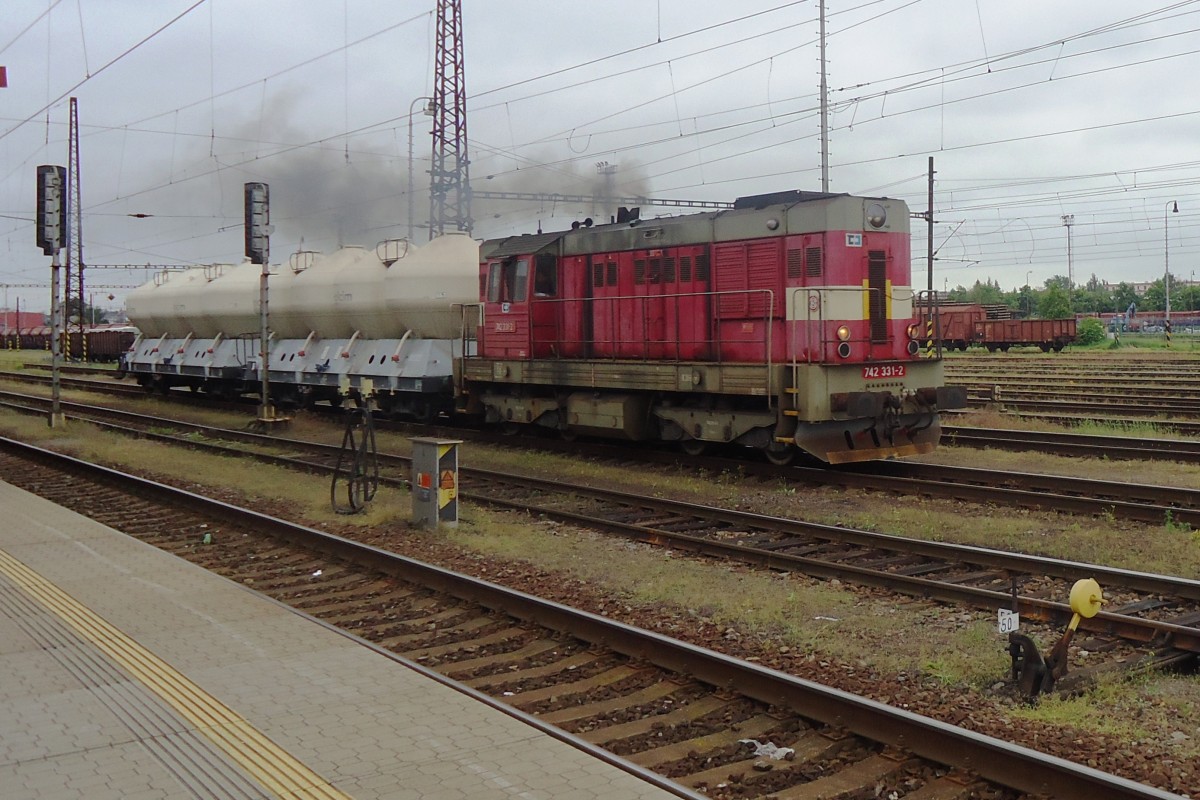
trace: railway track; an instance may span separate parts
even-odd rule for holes
[[[1169,424],[1176,421],[1193,422],[1200,413],[1200,398],[1185,398],[1178,396],[1153,397],[1142,393],[1128,392],[1103,395],[1081,386],[1042,390],[1029,388],[1006,390],[1001,387],[968,389],[968,405],[975,408],[999,406],[1005,410],[1071,413],[1087,413],[1099,419],[1105,417],[1120,417],[1142,420],[1150,419],[1161,420]]]
[[[1001,449],[1022,452],[1039,452],[1074,457],[1087,457],[1126,460],[1192,461],[1200,457],[1200,440],[1166,439],[1021,430],[942,424],[942,445]]]
[[[1129,438],[1024,432],[1004,429],[980,429],[943,423],[943,435],[950,444],[1024,451],[1036,450],[1064,455],[1113,458],[1179,460],[1193,457],[1200,448],[1179,441],[1165,447],[1159,439]],[[1070,407],[1061,403],[1035,404],[1023,402],[1008,410],[1015,415],[1072,425],[1091,420],[1096,416],[1069,414]],[[62,379],[62,387],[121,396],[140,397],[147,395],[144,389],[101,379]],[[172,390],[169,397],[175,401],[221,409],[237,408],[246,404],[217,401],[190,392]],[[1154,424],[1158,427],[1183,433],[1200,435],[1200,422],[1156,420]],[[38,385],[49,385],[49,376],[24,372],[0,372],[0,378]],[[977,407],[995,405],[995,395],[988,389],[975,392],[972,401]],[[76,371],[81,374],[109,374],[112,370],[77,366]],[[1088,403],[1076,405],[1086,411],[1096,411],[1099,406]],[[1125,410],[1125,405],[1109,409],[1118,414]],[[1048,407],[1049,411],[1038,412],[1034,409]],[[1135,420],[1113,420],[1135,424]]]
[[[1088,647],[1093,652],[1109,651],[1121,659],[1119,669],[1193,663],[1200,647],[1200,582],[976,547],[923,541],[837,526],[817,524],[491,470],[462,469],[459,495],[466,500],[518,511],[660,545],[766,568],[795,572],[993,611],[1014,606],[1024,617],[1063,627],[1072,615],[1066,604],[1051,600],[1063,585],[1083,577],[1097,577],[1116,598],[1114,606],[1082,626],[1094,635]],[[117,431],[262,462],[286,468],[331,473],[340,455],[337,446],[199,425],[105,409],[63,405],[70,414],[75,409],[122,423],[99,422]],[[411,465],[407,456],[379,454],[383,485],[405,486]],[[953,471],[969,479],[978,471],[939,468],[940,481]],[[192,437],[199,432],[209,440],[235,441],[237,449]],[[255,445],[273,452],[247,452],[245,445]],[[1063,479],[1042,475],[1052,484]],[[877,476],[860,475],[872,483]],[[903,470],[912,465],[890,465]]]
[[[1004,358],[955,358],[945,360],[946,379],[950,383],[967,386],[969,402],[973,406],[1002,404],[1007,411],[1032,412],[1048,415],[1090,415],[1131,418],[1164,417],[1163,425],[1172,425],[1179,417],[1181,426],[1196,428],[1194,417],[1200,414],[1200,360],[1159,359],[1081,358],[1046,359],[1008,357]]]
[[[689,459],[690,464],[717,473],[733,469],[751,477],[767,480],[783,477],[800,483],[919,496],[1127,519],[1154,524],[1176,523],[1200,527],[1200,490],[1050,475],[901,462],[873,462],[836,468],[795,466],[783,468],[765,464],[709,457]],[[142,415],[78,403],[61,402],[63,410],[93,420],[119,420],[118,427],[132,425],[142,431],[167,426],[224,439],[238,438],[300,449],[324,448],[331,462],[337,458],[333,447],[272,436],[249,439],[253,434],[186,423],[163,417]],[[531,448],[589,454],[602,458],[624,460],[631,457],[631,450],[617,447],[535,439],[522,442]],[[0,391],[0,398],[9,398],[17,411],[44,412],[48,407],[46,398]],[[658,450],[640,450],[633,456],[643,462],[677,464],[676,454]],[[484,433],[482,441],[496,441]]]
[[[492,704],[524,714],[573,745],[620,754],[650,779],[686,798],[802,798],[901,795],[920,800],[1048,796],[1064,800],[1104,798],[1142,800],[1176,797],[1167,792],[826,687],[714,651],[359,543],[7,440],[0,440],[4,472],[24,487],[274,597],[490,696]],[[755,747],[768,740],[791,748],[791,758],[774,762]],[[201,544],[202,531],[218,531],[218,547]]]

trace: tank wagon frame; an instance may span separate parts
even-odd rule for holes
[[[383,242],[372,251],[352,246],[327,256],[303,251],[273,272],[270,304],[272,327],[268,373],[273,400],[283,405],[303,405],[322,401],[337,404],[350,393],[369,394],[386,413],[425,420],[453,411],[459,363],[471,344],[464,337],[463,305],[476,300],[477,245],[468,236],[451,234],[421,248],[399,239]],[[245,262],[237,265],[217,265],[165,275],[131,294],[127,307],[144,332],[127,354],[127,367],[147,390],[167,391],[176,385],[226,398],[260,391],[260,346],[257,284],[261,267]]]

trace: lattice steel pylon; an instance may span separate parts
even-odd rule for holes
[[[461,0],[437,0],[436,45],[434,88],[433,152],[430,175],[430,240],[449,230],[471,232],[473,225],[470,210],[469,162],[467,140],[465,76],[463,49]]]
[[[66,194],[65,269],[66,277],[63,308],[66,318],[71,296],[73,271],[77,272],[78,324],[81,346],[86,348],[86,338],[82,335],[85,325],[84,302],[84,272],[80,175],[78,109],[77,98],[71,96],[69,107],[69,146]],[[71,353],[65,349],[64,353],[69,357],[87,359],[87,353]],[[67,332],[69,319],[64,318],[63,330]],[[66,335],[66,342],[69,349],[70,336]]]

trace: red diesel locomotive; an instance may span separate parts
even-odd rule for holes
[[[941,361],[921,355],[910,276],[909,211],[900,200],[807,192],[788,192],[739,199],[731,210],[645,220],[624,212],[611,224],[486,241],[480,251],[480,318],[475,349],[462,359],[459,408],[516,430],[525,425],[555,430],[568,437],[580,434],[676,442],[695,455],[712,443],[733,443],[761,450],[772,462],[784,464],[801,450],[832,463],[910,455],[933,450],[940,436],[939,410],[966,405],[961,387],[944,387]]]

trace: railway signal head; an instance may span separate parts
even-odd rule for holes
[[[63,189],[66,183],[65,168],[61,166],[43,165],[37,167],[36,243],[42,250],[45,255],[53,255],[63,248],[66,225],[66,204],[63,197]]]

